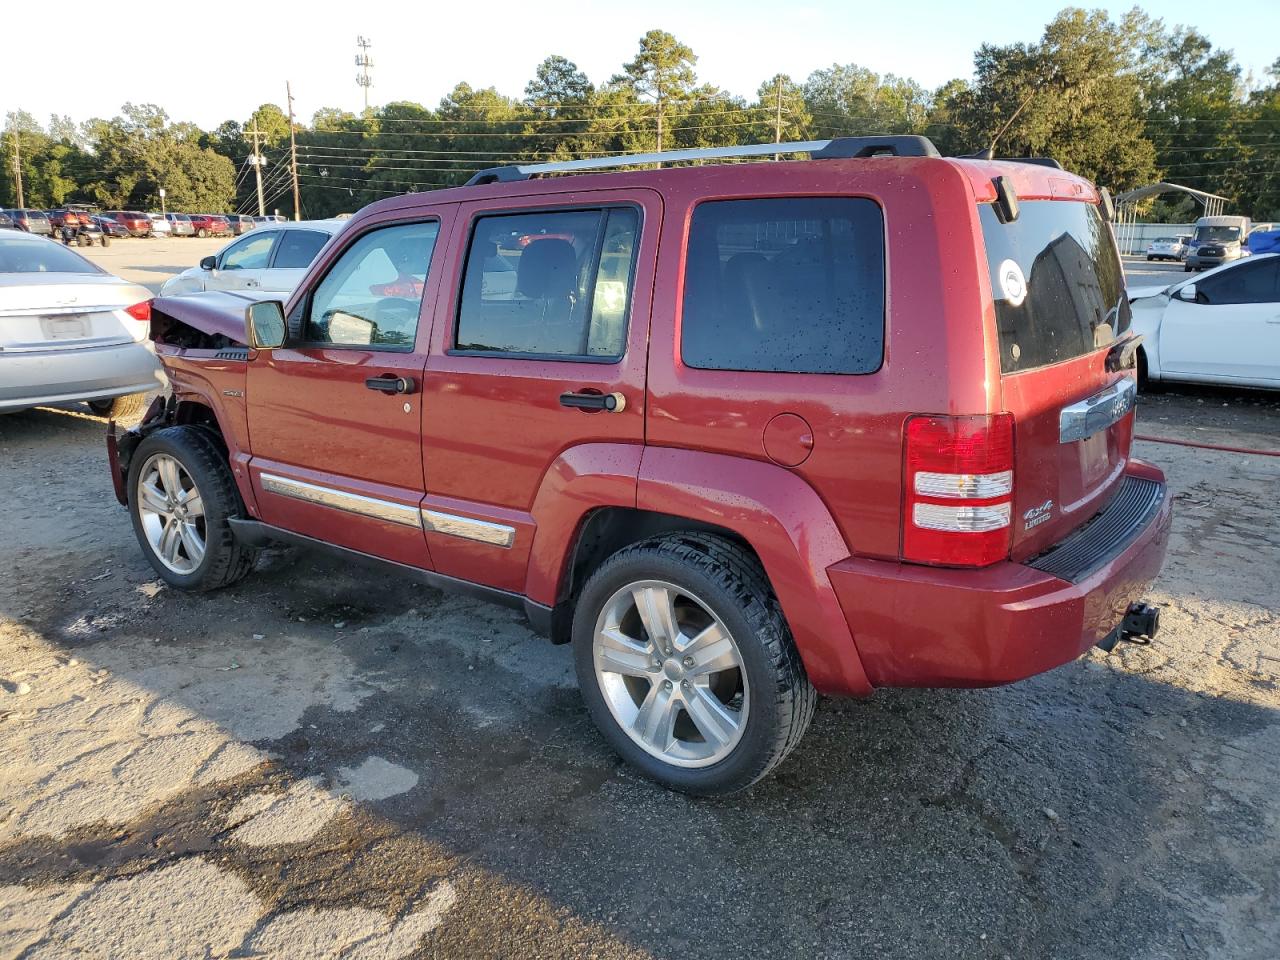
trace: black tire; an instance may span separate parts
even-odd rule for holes
[[[1144,350],[1139,346],[1136,357],[1137,383],[1139,391],[1150,393],[1158,391],[1158,384],[1153,383],[1149,378],[1148,369],[1148,361]]]
[[[178,589],[195,592],[208,591],[228,586],[240,580],[252,570],[258,551],[236,542],[227,520],[245,517],[245,510],[223,452],[210,434],[199,426],[172,426],[148,435],[136,448],[130,464],[127,489],[129,510],[135,534],[146,557],[162,580]],[[151,457],[159,453],[166,454],[179,462],[198,488],[204,507],[205,529],[205,553],[199,565],[189,573],[183,574],[170,569],[156,554],[144,532],[137,501],[138,481],[144,466]]]
[[[1188,265],[1184,265],[1184,272],[1192,272],[1193,268],[1192,266]]]
[[[1149,262],[1153,261],[1154,257],[1148,255],[1146,258],[1147,262]]]
[[[208,236],[207,229],[201,228],[195,233],[198,238],[204,238]]]
[[[101,246],[105,248],[110,245],[110,238],[104,234],[101,240]]]
[[[111,419],[123,427],[132,427],[139,424],[149,405],[148,394],[132,394],[123,396],[88,401],[88,405],[95,414]]]
[[[815,708],[816,692],[809,682],[781,608],[758,561],[742,547],[722,537],[697,532],[659,536],[627,547],[612,556],[587,580],[575,605],[572,633],[575,665],[582,696],[596,725],[614,750],[641,773],[669,788],[696,795],[721,796],[743,790],[766,776],[792,751],[807,729]],[[719,617],[737,644],[751,698],[742,736],[726,758],[706,767],[689,768],[668,763],[642,749],[614,719],[597,681],[594,663],[595,623],[608,599],[631,582],[658,579],[693,592]]]

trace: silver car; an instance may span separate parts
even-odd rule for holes
[[[187,269],[166,281],[161,288],[161,296],[174,296],[215,290],[281,294],[287,297],[301,281],[312,261],[333,236],[342,230],[346,223],[338,220],[266,222],[230,243],[216,254],[204,257],[197,266]]]
[[[149,340],[151,294],[147,289],[112,276],[71,249],[46,238],[8,230],[0,236],[0,414],[46,404],[85,401],[99,414],[113,414],[124,406],[118,399],[153,391],[163,383]]]

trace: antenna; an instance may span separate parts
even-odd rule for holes
[[[369,106],[369,89],[373,83],[370,73],[374,63],[368,52],[372,45],[372,41],[362,36],[358,36],[357,44],[361,52],[355,56],[355,65],[362,70],[356,77],[357,85],[363,88],[364,100],[364,108],[367,112]]]

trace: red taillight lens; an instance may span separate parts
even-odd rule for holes
[[[939,416],[914,417],[907,422],[904,451],[906,496],[903,523],[903,557],[906,561],[953,566],[986,566],[1006,557],[1010,550],[1013,477],[1013,417],[1008,414],[955,417]]]
[[[152,300],[146,300],[125,308],[125,312],[133,318],[140,321],[149,322],[151,318],[151,314]]]

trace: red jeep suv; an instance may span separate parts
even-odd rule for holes
[[[892,136],[677,152],[484,170],[463,187],[379,201],[358,213],[318,256],[287,304],[223,292],[155,301],[151,334],[172,386],[137,429],[109,433],[113,480],[148,560],[170,585],[196,591],[225,586],[247,575],[265,542],[294,542],[381,564],[427,585],[465,590],[523,610],[537,631],[571,645],[583,696],[604,737],[631,764],[668,787],[716,795],[747,787],[773,769],[801,739],[819,694],[864,696],[881,686],[977,686],[1007,683],[1069,662],[1091,647],[1156,632],[1158,610],[1137,602],[1161,567],[1172,514],[1162,473],[1132,456],[1136,345],[1105,192],[1049,163],[943,158],[925,138]],[[599,173],[597,169],[690,160],[704,165]],[[713,164],[780,153],[809,160]]]

